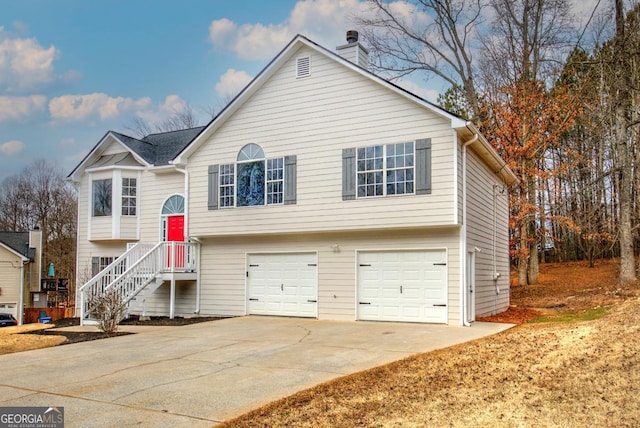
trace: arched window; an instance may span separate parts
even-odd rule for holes
[[[258,144],[251,143],[244,146],[240,151],[237,157],[237,161],[241,162],[253,160],[264,159],[265,155],[263,149]]]
[[[162,208],[162,215],[167,215],[180,214],[184,213],[184,197],[180,195],[174,195],[166,200]]]

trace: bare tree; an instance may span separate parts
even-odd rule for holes
[[[371,15],[356,18],[356,22],[363,28],[362,32],[371,48],[374,65],[378,72],[385,73],[395,78],[422,71],[426,78],[436,76],[447,82],[453,87],[460,87],[475,119],[479,119],[481,113],[475,79],[476,71],[473,56],[474,48],[478,47],[478,32],[483,20],[484,0],[421,0],[406,3],[402,7],[398,7],[398,3],[378,0],[368,0],[372,11]]]
[[[139,117],[134,118],[130,124],[125,126],[126,129],[134,133],[139,139],[153,133],[168,132],[196,127],[200,125],[197,113],[190,104],[186,104],[183,109],[173,111],[171,115],[165,119],[157,123],[151,124],[147,121]],[[207,114],[213,115],[213,111]]]
[[[72,280],[75,268],[75,250],[77,206],[77,192],[69,183],[65,181],[63,173],[57,165],[50,161],[38,160],[30,164],[19,174],[6,178],[0,185],[0,229],[22,232],[32,229],[38,225],[43,232],[43,267],[52,261],[55,265],[60,276],[64,276]]]

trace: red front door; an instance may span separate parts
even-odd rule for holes
[[[174,242],[184,242],[184,215],[178,215],[176,216],[171,216],[167,217],[167,241]],[[184,246],[176,244],[175,248],[175,252],[172,252],[172,247],[168,247],[167,252],[167,268],[179,268],[181,269],[185,267],[185,250]]]
[[[178,215],[176,216],[171,216],[167,217],[167,241],[184,242],[184,215]]]

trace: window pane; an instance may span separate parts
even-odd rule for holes
[[[122,207],[121,212],[123,216],[136,216],[136,188],[137,180],[134,178],[122,178]]]
[[[111,216],[112,200],[112,179],[105,179],[103,180],[99,180],[93,181],[92,189],[93,193],[93,216]]]
[[[391,156],[392,157],[387,157],[387,168],[394,168],[395,166],[395,157]]]
[[[277,158],[268,160],[267,161],[267,204],[279,204],[283,203],[284,197],[284,158]]]
[[[265,161],[259,161],[257,162],[241,163],[237,164],[237,206],[253,206],[265,204]]]
[[[413,141],[408,143],[391,144],[386,146],[387,150],[387,172],[386,176],[387,182],[386,190],[388,195],[397,194],[413,193],[414,169]]]
[[[235,204],[235,177],[234,164],[226,164],[220,165],[219,180],[219,205],[221,208],[228,207],[233,207]]]

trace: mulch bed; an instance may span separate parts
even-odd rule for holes
[[[61,345],[76,343],[126,335],[135,333],[117,331],[112,334],[108,334],[101,332],[83,332],[63,331],[57,330],[57,328],[77,326],[80,324],[79,318],[64,318],[53,322],[55,329],[46,329],[27,332],[22,334],[51,335],[62,336],[67,338]],[[132,316],[122,321],[119,325],[164,326],[180,326],[223,319],[220,317],[191,317],[187,318],[175,316],[173,320],[168,317],[153,317],[149,320],[141,321],[138,316]]]

